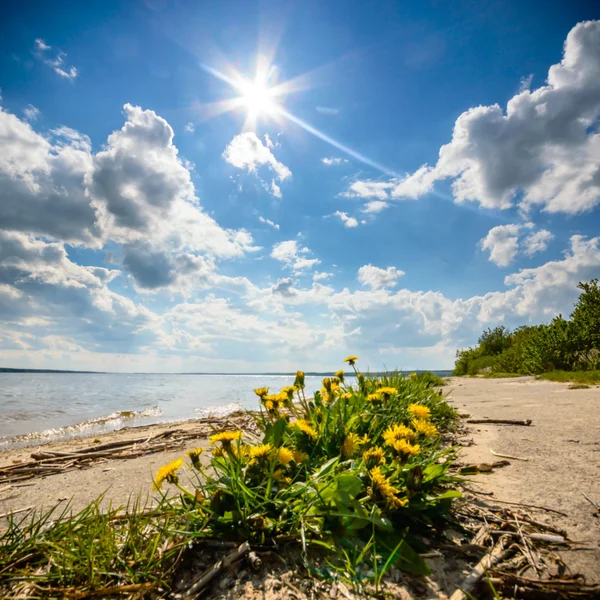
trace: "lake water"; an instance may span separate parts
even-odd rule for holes
[[[241,408],[256,408],[259,402],[252,389],[268,385],[273,391],[293,383],[295,377],[287,375],[198,375],[162,374],[0,373],[0,449],[16,445],[38,443],[51,439],[98,433],[128,426],[177,421],[216,414],[225,414]],[[313,392],[319,388],[322,377],[306,376],[307,391]]]

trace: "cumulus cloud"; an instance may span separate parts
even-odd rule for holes
[[[313,281],[316,281],[314,282],[325,280],[333,276],[333,273],[325,272],[315,272],[313,275]]]
[[[274,179],[271,182],[270,191],[275,198],[281,199],[282,197],[281,188],[277,184]]]
[[[97,222],[96,210],[90,203],[85,191],[84,178],[92,166],[91,141],[85,136],[74,137],[69,130],[57,130],[47,138],[35,132],[30,124],[7,112],[0,107],[0,200],[0,228],[17,230],[45,235],[70,242],[98,245],[97,241],[101,234]]]
[[[548,244],[553,238],[552,232],[542,229],[534,232],[535,225],[529,222],[522,224],[512,224],[497,226],[491,229],[486,236],[479,242],[482,249],[490,252],[489,260],[501,267],[506,267],[513,263],[520,251],[529,256],[547,249]]]
[[[357,227],[359,223],[356,218],[350,217],[346,212],[336,211],[332,216],[340,217],[339,218],[346,228],[353,228]]]
[[[388,202],[383,201],[379,200],[374,200],[366,203],[362,210],[363,213],[372,214],[376,214],[383,211],[390,206]]]
[[[389,198],[389,190],[393,188],[395,184],[395,180],[388,182],[379,182],[368,180],[362,181],[358,180],[353,182],[349,187],[347,191],[342,193],[341,195],[346,197],[361,198],[375,198],[381,200],[385,200]]]
[[[369,264],[359,268],[357,276],[358,281],[364,285],[371,287],[371,289],[376,290],[395,286],[399,278],[405,274],[405,272],[397,269],[396,267],[391,266],[384,269]]]
[[[327,166],[335,166],[343,164],[347,164],[349,162],[347,159],[339,157],[325,157],[321,159],[321,162]]]
[[[278,279],[276,285],[272,289],[272,294],[279,294],[285,297],[291,297],[295,295],[295,292],[293,288],[294,282],[293,278],[285,278],[283,279]]]
[[[254,132],[245,132],[235,136],[228,145],[223,153],[223,157],[225,161],[237,168],[256,174],[258,167],[265,166],[274,172],[279,181],[284,181],[292,176],[290,169],[285,165],[277,160],[267,145],[263,144]]]
[[[195,127],[193,123],[191,122],[189,122],[185,125],[184,130],[188,133],[194,133],[195,131]]]
[[[600,21],[585,21],[577,24],[569,33],[565,42],[562,61],[550,67],[545,85],[533,90],[529,89],[530,80],[508,102],[505,111],[498,105],[473,107],[461,114],[455,123],[452,140],[440,149],[436,166],[424,165],[411,175],[386,182],[358,181],[352,183],[345,196],[384,199],[418,198],[432,191],[436,180],[451,179],[455,202],[476,202],[485,208],[506,209],[517,203],[524,212],[536,206],[550,213],[578,213],[593,209],[600,201],[600,133],[595,125],[600,114]]]
[[[38,38],[34,43],[34,55],[45,64],[53,69],[56,74],[63,78],[71,80],[76,78],[78,74],[77,69],[73,66],[68,67],[65,63],[66,53],[60,50],[52,51],[52,47],[46,44],[43,40]]]
[[[289,240],[274,245],[271,253],[271,257],[283,263],[288,267],[296,271],[311,268],[315,265],[320,264],[321,260],[317,259],[306,258],[310,254],[310,250],[306,247],[300,247],[298,241],[294,240]]]

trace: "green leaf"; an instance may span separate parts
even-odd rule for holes
[[[394,561],[398,566],[401,569],[414,574],[426,576],[430,574],[430,570],[424,559],[420,557],[418,553],[415,552],[406,540],[402,540],[393,552],[398,556]]]
[[[277,421],[273,424],[270,424],[265,427],[265,435],[263,443],[269,443],[277,447],[281,445],[283,441],[283,436],[288,425],[287,420],[282,418]]]

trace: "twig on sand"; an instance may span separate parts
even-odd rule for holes
[[[505,538],[501,538],[494,548],[481,559],[470,572],[462,584],[460,588],[455,591],[450,598],[450,600],[465,600],[469,597],[473,597],[473,592],[488,569],[505,560],[515,551],[512,546],[506,549],[503,548],[503,542]]]
[[[583,495],[587,501],[591,503],[594,507],[596,511],[596,515],[600,515],[600,506],[597,502],[592,499],[584,492],[582,492]]]
[[[495,456],[508,459],[524,461],[529,461],[529,458],[518,457],[499,453],[495,452],[494,450],[490,448],[490,452]]]
[[[33,510],[35,508],[34,506],[31,506],[11,511],[6,513],[0,514],[0,518],[3,518],[21,513]]]
[[[196,598],[203,589],[219,574],[249,553],[250,549],[248,542],[245,542],[238,547],[222,559],[218,561],[211,567],[196,579],[183,595],[182,598],[189,599]]]
[[[536,572],[539,578],[540,574],[540,570],[538,565],[533,555],[532,549],[528,541],[525,537],[520,523],[515,513],[514,518],[515,522],[517,525],[519,535],[527,552],[526,557]]]
[[[505,501],[494,498],[493,502],[498,503],[529,508],[537,509],[558,514],[565,517],[569,516],[568,514],[558,510],[543,506],[516,502]]]
[[[529,419],[522,420],[500,419],[468,419],[466,422],[470,424],[504,424],[509,425],[530,426],[533,420]]]

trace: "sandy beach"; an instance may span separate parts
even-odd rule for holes
[[[562,516],[552,512],[536,511],[536,519],[567,531],[570,538],[579,542],[560,556],[573,573],[582,573],[589,583],[600,583],[600,518],[594,515],[594,508],[583,494],[598,502],[600,498],[600,387],[572,390],[568,385],[524,377],[509,379],[454,378],[444,390],[451,404],[462,414],[469,414],[462,421],[468,429],[460,442],[466,445],[461,449],[460,460],[464,463],[491,463],[498,459],[492,452],[510,457],[510,464],[491,473],[483,473],[470,477],[472,489],[482,491],[489,502],[502,501],[543,506],[567,514]],[[125,505],[132,496],[141,497],[143,502],[151,503],[156,499],[151,484],[152,476],[161,465],[182,455],[188,449],[208,446],[207,436],[216,428],[249,425],[246,415],[234,415],[226,421],[192,421],[175,425],[161,425],[126,429],[93,439],[86,438],[6,451],[0,455],[0,468],[27,463],[35,452],[72,452],[130,439],[150,439],[170,431],[167,437],[176,446],[146,454],[143,441],[133,447],[140,456],[124,459],[105,457],[90,461],[89,466],[43,477],[36,477],[16,483],[0,483],[0,513],[65,504],[69,502],[73,510],[78,510],[104,492],[104,504]],[[465,423],[469,419],[529,419],[533,422],[528,426]]]

